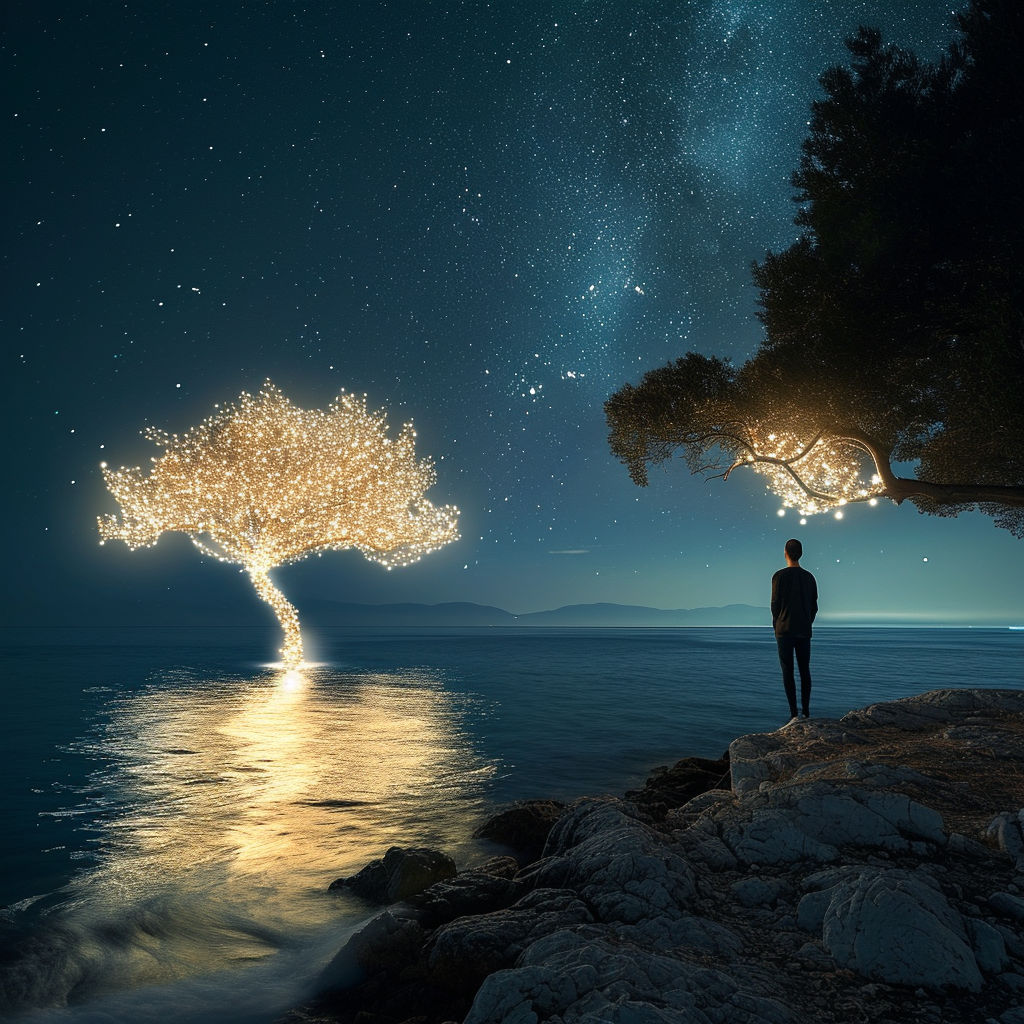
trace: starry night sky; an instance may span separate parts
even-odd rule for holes
[[[275,579],[297,606],[310,597],[369,603],[471,601],[521,612],[599,601],[671,608],[766,603],[785,538],[801,536],[827,619],[1008,624],[1024,620],[1024,545],[977,513],[955,520],[924,517],[910,507],[850,508],[842,522],[820,515],[801,528],[753,474],[710,483],[689,476],[681,461],[639,490],[608,452],[602,404],[613,390],[689,350],[746,359],[760,340],[749,264],[794,240],[791,177],[821,71],[846,59],[843,40],[864,23],[931,59],[954,37],[950,0],[622,2],[173,3],[133,0],[127,3],[25,2],[8,11],[2,40],[6,219],[2,304],[8,621],[161,623],[190,610],[213,621],[269,621],[235,568],[209,562],[178,535],[135,554],[119,543],[99,547],[94,517],[117,508],[103,486],[98,464],[143,465],[157,450],[139,435],[147,422],[180,433],[268,377],[298,406],[326,406],[342,388],[367,393],[370,408],[387,407],[394,430],[411,418],[439,473],[431,500],[460,506],[462,541],[390,574],[354,552],[334,553],[277,571]]]

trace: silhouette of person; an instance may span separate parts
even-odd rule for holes
[[[811,689],[810,648],[812,625],[817,613],[817,586],[814,576],[798,564],[803,553],[801,541],[791,538],[785,545],[786,568],[781,569],[772,576],[771,601],[772,622],[777,643],[785,691],[792,717],[789,723],[808,718]],[[798,711],[793,662],[795,656],[800,678],[802,714]]]

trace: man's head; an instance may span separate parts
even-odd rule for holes
[[[802,556],[803,551],[801,542],[796,539],[789,539],[785,545],[785,554],[788,560],[792,562],[798,562]]]

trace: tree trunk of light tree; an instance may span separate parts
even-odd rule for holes
[[[259,597],[271,606],[282,628],[284,635],[284,643],[280,651],[285,668],[291,670],[299,668],[303,661],[303,647],[298,616],[295,608],[276,587],[271,581],[266,571],[249,570],[249,576]]]

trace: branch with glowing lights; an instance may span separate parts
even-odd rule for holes
[[[885,489],[871,450],[858,439],[819,433],[807,441],[795,435],[751,429],[745,439],[730,435],[728,439],[743,453],[722,472],[714,475],[724,480],[737,468],[747,466],[768,479],[767,489],[781,499],[783,508],[796,508],[803,517],[839,508],[849,503],[866,502],[874,505]],[[869,468],[875,471],[865,480]]]
[[[408,564],[457,539],[458,508],[434,506],[424,495],[437,479],[431,460],[415,457],[415,431],[406,423],[395,439],[388,436],[385,412],[368,412],[365,397],[342,392],[326,411],[295,408],[269,380],[255,398],[247,393],[180,436],[149,428],[143,434],[165,450],[145,476],[140,467],[113,470],[102,464],[105,483],[120,506],[120,513],[97,518],[102,541],[123,539],[132,550],[154,545],[164,532],[184,532],[205,555],[244,567],[260,598],[271,606],[284,632],[283,659],[286,668],[300,667],[304,657],[297,611],[270,580],[269,570],[323,551],[354,548],[388,568]]]
[[[624,384],[605,404],[611,451],[627,468],[635,484],[647,486],[649,466],[663,464],[680,452],[693,473],[726,480],[737,469],[746,465],[766,479],[767,489],[781,499],[783,508],[796,508],[803,517],[831,511],[840,519],[844,505],[887,498],[898,504],[909,499],[923,511],[952,516],[969,508],[995,509],[998,524],[1009,526],[1016,535],[1024,536],[1024,488],[986,483],[962,483],[898,477],[891,468],[892,452],[900,448],[902,435],[881,420],[868,427],[870,407],[861,408],[861,416],[826,396],[803,402],[792,380],[777,372],[768,359],[754,358],[737,370],[727,361],[690,352],[683,358],[645,374],[639,385]],[[922,433],[927,427],[912,423],[907,431]]]

